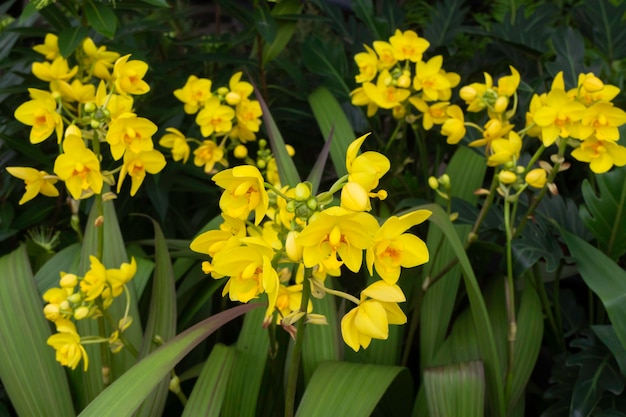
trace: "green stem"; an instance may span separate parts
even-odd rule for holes
[[[543,308],[556,339],[559,351],[564,351],[565,347],[561,328],[558,326],[551,306],[545,288],[544,280],[542,278],[542,274],[538,270],[538,263],[533,265],[532,275],[534,279],[536,290],[540,297]]]
[[[426,147],[425,140],[424,136],[419,134],[419,128],[417,123],[410,125],[415,135],[420,159],[420,164],[422,165],[422,169],[424,177],[423,176],[424,181],[428,181],[429,174],[428,153]]]
[[[400,130],[404,125],[404,121],[400,121],[396,126],[389,139],[384,149],[383,154],[387,154],[391,146],[391,145],[395,140]]]
[[[306,319],[303,318],[298,325],[295,344],[293,349],[288,373],[285,397],[285,417],[293,417],[295,410],[295,401],[297,384],[301,355],[306,327]],[[305,279],[303,284],[302,297],[300,307],[300,312],[307,313],[311,289],[308,280],[311,275],[311,268],[305,268]]]
[[[107,343],[101,343],[100,346],[102,369],[103,382],[105,387],[109,385],[110,381],[109,375],[110,373],[110,351]],[[97,320],[98,324],[98,332],[100,337],[104,338],[106,333],[105,323],[103,316],[99,316]]]
[[[515,306],[515,288],[513,274],[512,243],[513,237],[511,219],[511,204],[507,195],[504,202],[504,223],[506,234],[506,252],[507,272],[505,289],[506,293],[505,300],[506,298],[507,318],[509,326],[508,335],[508,363],[506,375],[506,379],[505,392],[506,398],[510,398],[512,386],[514,361],[515,345],[517,329]]]

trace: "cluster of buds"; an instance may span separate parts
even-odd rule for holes
[[[96,257],[90,256],[90,269],[81,277],[74,274],[61,272],[59,287],[50,288],[44,293],[43,298],[47,303],[44,308],[44,313],[47,319],[55,323],[57,333],[49,337],[47,343],[56,350],[56,359],[63,365],[75,369],[80,361],[83,360],[85,372],[88,367],[88,358],[84,345],[95,343],[108,343],[113,354],[119,352],[124,346],[119,336],[132,324],[132,318],[127,315],[121,318],[108,338],[100,336],[79,336],[74,321],[89,319],[93,319],[107,315],[107,310],[116,297],[126,292],[128,301],[128,290],[126,285],[136,274],[137,266],[134,258],[128,263],[124,263],[117,269],[107,269]]]
[[[171,149],[173,160],[186,163],[191,153],[191,144],[195,145],[193,162],[195,166],[202,167],[207,174],[214,172],[217,164],[227,168],[228,164],[225,155],[231,149],[235,157],[239,159],[245,159],[248,153],[245,144],[255,140],[261,124],[262,109],[259,102],[251,98],[254,88],[250,83],[241,80],[242,72],[237,72],[230,78],[229,85],[220,87],[212,91],[213,84],[211,80],[191,75],[183,87],[174,91],[174,96],[184,104],[184,113],[192,115],[196,114],[195,121],[199,128],[203,140],[188,138],[181,132],[174,128],[167,128],[168,133],[159,142],[161,146]]]
[[[20,201],[20,205],[40,194],[57,197],[59,193],[54,184],[60,180],[65,182],[66,189],[74,200],[83,199],[102,192],[104,182],[114,185],[113,174],[119,172],[117,193],[127,175],[131,178],[131,196],[136,193],[147,173],[154,174],[160,172],[165,166],[165,157],[153,147],[152,135],[157,132],[157,126],[149,120],[135,115],[132,96],[146,94],[150,88],[143,78],[149,67],[144,61],[129,60],[130,54],[122,57],[116,52],[109,51],[103,46],[98,47],[87,37],[68,60],[59,53],[57,35],[47,34],[43,44],[34,46],[34,50],[45,56],[45,62],[35,62],[32,67],[33,74],[41,80],[50,83],[47,90],[29,88],[31,99],[18,107],[15,112],[16,119],[31,127],[30,142],[37,145],[55,134],[62,151],[56,158],[53,169],[54,175],[29,167],[9,167],[6,171],[25,182],[26,192]],[[122,165],[104,170],[102,144],[107,142],[113,162],[122,160]],[[76,65],[70,67],[71,57]]]
[[[424,129],[429,130],[436,124],[441,124],[447,118],[446,114],[452,89],[460,82],[460,77],[457,73],[447,72],[442,68],[443,59],[440,55],[423,62],[423,54],[430,45],[427,40],[418,36],[414,31],[408,30],[404,32],[398,30],[386,41],[375,41],[371,47],[365,45],[366,52],[356,54],[354,58],[359,69],[356,81],[360,86],[352,91],[352,104],[359,106],[367,106],[367,117],[373,116],[379,108],[392,110],[393,116],[397,119],[405,119],[412,124],[421,116]],[[418,110],[418,115],[412,114],[413,109]]]
[[[224,190],[219,203],[224,221],[218,229],[205,232],[192,240],[191,249],[209,256],[210,260],[203,262],[203,271],[214,278],[227,280],[223,293],[234,301],[247,302],[263,295],[268,298],[264,325],[278,323],[294,336],[294,323],[303,318],[312,323],[325,323],[325,317],[313,313],[313,304],[303,302],[304,292],[320,298],[330,293],[354,302],[356,306],[343,317],[341,325],[344,341],[356,351],[368,347],[372,339],[387,339],[389,324],[404,324],[407,318],[397,303],[405,301],[404,293],[397,284],[402,268],[416,267],[428,261],[429,255],[425,242],[406,231],[430,217],[430,211],[418,210],[399,216],[391,216],[381,224],[371,213],[371,198],[385,198],[387,194],[382,190],[375,191],[381,178],[390,168],[389,160],[380,153],[370,151],[358,154],[366,135],[352,142],[347,152],[346,163],[348,174],[335,182],[329,190],[315,195],[311,183],[305,182],[292,187],[275,185],[265,180],[256,166],[244,165],[221,171],[211,178]],[[357,273],[362,267],[364,256],[369,275],[381,277],[362,291],[359,298],[325,286],[327,276],[340,276],[342,267]],[[333,205],[333,195],[341,191],[340,205]]]

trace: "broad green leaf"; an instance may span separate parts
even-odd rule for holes
[[[384,29],[387,29],[381,23],[376,21],[376,16],[377,14],[374,8],[373,0],[353,0],[351,3],[352,9],[357,18],[364,22],[368,28],[374,35],[376,39],[385,39],[388,35]]]
[[[606,0],[599,0],[595,2],[585,2],[581,8],[586,20],[580,28],[592,28],[591,34],[594,40],[593,45],[605,54],[607,61],[611,62],[622,59],[626,56],[626,34],[623,30],[623,18],[626,13],[626,3],[620,2],[613,2]]]
[[[222,405],[235,359],[236,355],[235,348],[226,346],[221,344],[217,344],[213,348],[209,357],[205,363],[186,404],[183,412],[182,417],[198,417],[202,416],[211,417],[219,417]]]
[[[112,9],[112,6],[107,3],[102,3],[89,0],[85,3],[85,12],[88,22],[95,31],[111,39],[114,37],[117,27],[117,18]]]
[[[254,14],[255,27],[257,31],[261,36],[266,43],[272,43],[275,39],[277,30],[276,23],[272,15],[268,9],[263,5],[259,5],[254,8],[253,14]],[[267,6],[267,3],[264,5]]]
[[[351,90],[344,80],[348,78],[347,70],[348,64],[343,44],[337,40],[327,37],[323,39],[319,36],[313,35],[306,40],[302,50],[302,56],[305,67],[310,71],[328,78],[329,84],[337,94],[342,97],[349,98]]]
[[[74,51],[83,41],[87,37],[88,33],[88,29],[82,26],[74,27],[68,26],[60,31],[58,35],[58,41],[59,51],[63,57],[68,58]]]
[[[566,88],[571,88],[576,87],[579,73],[585,72],[584,59],[584,53],[585,49],[583,36],[579,32],[570,27],[561,28],[554,32],[550,38],[552,42],[553,49],[556,54],[556,59],[552,62],[547,62],[545,66],[553,76],[562,70]]]
[[[170,256],[165,238],[158,223],[152,219],[155,237],[155,264],[148,318],[139,357],[144,358],[159,346],[153,341],[157,338],[166,342],[176,335],[176,294],[175,281]],[[148,417],[161,415],[165,406],[169,385],[169,378],[165,377],[157,386],[153,392],[148,396],[135,415]]]
[[[427,368],[424,372],[424,383],[430,417],[446,417],[451,416],[480,417],[484,416],[485,392],[485,378],[482,363],[478,361],[451,364],[439,367]]]
[[[167,1],[168,0],[139,0],[141,1],[148,4],[159,7],[169,8],[171,7]]]
[[[57,253],[42,266],[36,273],[34,277],[40,294],[42,294],[50,288],[59,286],[60,272],[69,272],[77,270],[81,247],[81,244],[75,243],[65,248]]]
[[[247,314],[236,344],[236,354],[234,366],[229,380],[222,411],[222,417],[255,417],[257,410],[257,403],[260,390],[263,384],[263,376],[270,346],[267,328],[266,330],[262,326],[265,311],[261,309],[257,309]]]
[[[180,360],[208,336],[225,324],[235,318],[261,305],[252,303],[234,307],[208,318],[188,329],[160,347],[141,360],[107,388],[78,415],[82,417],[130,417],[150,393],[170,372]]]
[[[0,258],[0,302],[0,367],[0,380],[19,416],[75,416],[71,395],[64,369],[55,359],[54,349],[45,343],[51,334],[50,327],[43,313],[43,303],[34,281],[25,248],[22,246],[16,250]]]
[[[292,37],[296,27],[297,21],[281,19],[281,16],[290,15],[296,15],[301,13],[303,7],[303,3],[297,0],[282,0],[274,5],[271,14],[276,21],[276,33],[273,41],[263,46],[262,54],[262,63],[265,65],[277,57],[284,49]]]
[[[427,209],[432,211],[429,221],[441,229],[458,260],[470,305],[475,326],[476,334],[485,371],[488,403],[495,414],[505,415],[505,404],[502,376],[503,374],[499,360],[494,334],[489,315],[479,286],[464,248],[453,225],[450,221],[448,216],[439,205],[429,204],[419,207],[423,209]],[[433,308],[432,313],[423,310],[422,315],[431,314],[431,318],[439,312]],[[437,282],[429,291],[442,284]]]
[[[328,140],[332,139],[330,153],[338,178],[348,173],[345,166],[347,149],[351,142],[356,139],[355,134],[344,112],[339,103],[326,87],[321,86],[316,89],[309,95],[308,100],[319,127],[324,137]]]
[[[561,10],[557,6],[552,3],[544,3],[538,7],[532,13],[528,13],[524,5],[518,7],[511,13],[511,7],[507,3],[508,12],[502,17],[502,21],[494,24],[489,32],[489,36],[505,41],[507,45],[516,47],[534,54],[544,53],[546,49],[546,42],[554,30],[555,24],[560,17]],[[556,50],[557,55],[563,52]]]
[[[626,375],[626,349],[620,342],[612,325],[592,325],[591,328],[598,337],[613,354],[621,371],[622,375]]]
[[[626,213],[626,168],[616,168],[610,172],[594,176],[598,191],[597,195],[589,181],[585,180],[581,187],[585,205],[580,207],[580,216],[587,227],[598,240],[600,249],[613,259],[617,259],[626,252]]]
[[[39,10],[39,14],[45,18],[45,19],[54,29],[60,35],[63,30],[72,30],[71,27],[72,26],[68,18],[64,12],[56,3],[52,3],[42,9]],[[59,42],[59,46],[61,46],[61,42]]]
[[[268,106],[255,85],[255,95],[261,106],[263,113],[263,118],[265,126],[271,146],[273,155],[276,159],[277,167],[282,184],[293,187],[300,182],[300,177],[293,161],[287,152],[283,138],[271,114]]]
[[[599,250],[575,235],[562,230],[562,235],[581,276],[587,285],[601,300],[617,335],[622,344],[626,348],[626,272],[611,259]]]
[[[342,362],[325,362],[319,366],[308,384],[296,413],[296,417],[339,416],[364,417],[370,416],[385,392],[396,378],[402,378],[402,374],[406,372],[404,368],[399,367],[371,365]],[[408,403],[408,397],[403,399]]]

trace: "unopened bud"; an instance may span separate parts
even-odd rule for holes
[[[308,199],[311,195],[311,188],[305,183],[298,183],[296,186],[294,191],[296,200],[299,201],[303,201]]]
[[[506,110],[508,106],[509,101],[507,97],[503,96],[499,96],[496,100],[495,104],[494,105],[494,111],[497,113],[504,113]]]
[[[103,225],[104,221],[104,217],[101,215],[97,217],[94,222],[94,227],[101,227]]]
[[[591,93],[597,92],[603,89],[604,85],[602,81],[593,74],[589,73],[590,74],[587,74],[583,82],[583,86],[585,90]]]
[[[84,104],[84,109],[86,113],[93,113],[97,108],[97,106],[92,102],[88,102]]]
[[[498,178],[501,183],[504,184],[509,185],[513,183],[517,180],[517,175],[514,173],[510,171],[503,170],[498,174]]]
[[[234,157],[238,159],[242,159],[246,158],[248,154],[248,150],[245,146],[240,144],[236,146],[233,152]]]
[[[83,306],[76,308],[74,311],[74,317],[76,320],[80,320],[83,319],[88,316],[89,310],[89,308],[85,306]]]
[[[232,106],[236,106],[241,100],[241,96],[237,93],[231,91],[226,94],[225,99],[228,104]]]

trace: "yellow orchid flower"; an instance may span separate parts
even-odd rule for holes
[[[389,217],[378,230],[373,239],[373,245],[366,250],[366,263],[371,276],[374,268],[384,281],[391,285],[396,283],[400,275],[401,267],[410,268],[426,263],[429,259],[429,253],[426,244],[416,236],[405,232],[410,228],[425,221],[432,213],[427,210],[417,210],[399,217],[395,216]]]
[[[617,144],[613,141],[604,141],[592,136],[583,141],[578,148],[574,149],[571,154],[575,159],[582,162],[586,162],[590,164],[590,168],[593,172],[598,174],[606,172],[611,169],[613,165],[620,167],[626,165],[626,148]]]
[[[153,150],[153,145],[152,136],[157,132],[158,128],[153,122],[146,118],[142,118],[132,114],[126,114],[119,117],[111,122],[106,136],[106,140],[110,147],[111,154],[115,160],[119,160],[127,150],[134,153],[138,153]]]
[[[90,269],[85,274],[83,278],[80,282],[80,287],[81,291],[84,295],[84,299],[87,301],[95,300],[103,291],[107,283],[107,271],[105,267],[98,258],[92,255],[93,256],[89,256],[90,262]]]
[[[64,100],[68,102],[74,102],[85,103],[94,101],[96,99],[95,92],[95,86],[91,84],[83,84],[80,80],[74,79],[71,84],[62,80],[58,81],[57,87],[59,92]]]
[[[113,297],[117,297],[121,294],[123,290],[123,286],[131,280],[135,276],[137,269],[137,264],[133,256],[130,263],[122,263],[119,269],[111,269],[107,270],[106,279]]]
[[[389,39],[393,52],[394,56],[398,61],[409,60],[412,62],[417,62],[421,61],[423,53],[427,50],[430,44],[427,40],[418,36],[416,32],[409,30],[403,32],[398,29],[395,32]]]
[[[242,100],[247,100],[250,95],[254,91],[254,87],[250,83],[245,81],[240,81],[243,73],[240,71],[231,76],[229,83],[229,89],[230,91],[226,94],[225,99],[228,104],[234,106],[238,105]]]
[[[76,368],[81,359],[84,361],[84,371],[86,372],[88,368],[88,358],[86,350],[81,343],[81,339],[76,330],[74,323],[69,320],[64,319],[60,319],[55,322],[58,333],[50,336],[47,340],[47,344],[56,349],[56,360],[62,365],[71,368],[72,370]]]
[[[115,61],[120,57],[119,53],[112,51],[107,51],[105,46],[101,46],[97,47],[91,38],[87,37],[83,42],[82,47],[86,55],[84,62],[85,67],[89,68],[89,73],[94,75],[94,76],[103,80],[111,80],[111,75],[110,71],[114,66]]]
[[[364,45],[366,52],[357,53],[354,58],[355,61],[359,69],[359,74],[355,76],[356,83],[361,83],[368,82],[374,79],[378,71],[378,57],[373,49],[366,45]]]
[[[440,99],[440,92],[446,91],[451,89],[451,85],[449,79],[441,73],[441,67],[443,63],[443,57],[438,55],[425,62],[421,61],[417,62],[416,69],[416,74],[413,81],[413,88],[417,91],[421,91],[426,101],[435,101]]]
[[[506,164],[506,163],[518,160],[522,146],[522,138],[514,131],[510,131],[508,137],[509,138],[500,138],[492,140],[490,150],[492,153],[488,156],[487,163],[488,166],[494,166]]]
[[[200,167],[204,167],[204,172],[208,174],[213,170],[216,163],[220,163],[225,166],[227,162],[224,158],[224,149],[211,140],[204,140],[200,146],[194,150],[194,165]]]
[[[378,70],[388,70],[392,68],[397,62],[392,45],[387,42],[378,40],[373,42],[373,46],[375,51],[378,56]]]
[[[303,262],[306,267],[313,267],[320,264],[330,270],[334,270],[345,264],[347,268],[356,273],[360,269],[363,257],[363,250],[369,247],[373,242],[373,238],[379,227],[378,223],[373,216],[365,212],[352,212],[340,207],[331,207],[319,213],[318,217],[304,228],[295,241],[303,247]]]
[[[63,122],[61,117],[57,112],[57,103],[49,92],[35,89],[29,89],[32,100],[22,104],[15,110],[14,117],[19,121],[24,124],[32,127],[30,134],[30,143],[37,144],[47,139],[54,132],[56,132],[59,144],[62,138]]]
[[[189,157],[190,153],[190,147],[183,133],[178,130],[179,129],[169,127],[171,128],[166,128],[167,133],[159,140],[159,145],[166,148],[171,149],[172,157],[174,161],[183,161],[183,163],[186,163]]]
[[[364,83],[362,88],[367,97],[379,107],[386,109],[391,109],[402,104],[411,94],[408,89],[396,87],[393,83],[393,79],[388,70],[383,70],[378,76],[376,84],[370,82]]]
[[[194,75],[190,75],[187,80],[186,83],[182,88],[174,90],[174,94],[177,99],[184,103],[184,111],[188,114],[195,114],[212,96],[211,90],[212,84],[211,80],[204,78],[199,78]]]
[[[166,165],[165,157],[158,151],[154,150],[142,151],[138,153],[129,150],[124,153],[123,165],[119,175],[117,191],[119,193],[123,182],[127,174],[131,177],[131,186],[130,195],[134,196],[143,182],[146,173],[155,174],[161,171]]]
[[[56,177],[51,177],[48,173],[27,167],[7,167],[6,170],[14,177],[21,179],[25,182],[25,193],[20,200],[19,203],[21,205],[31,200],[39,194],[51,197],[55,197],[60,194],[54,185],[57,181]]]
[[[147,63],[139,60],[134,60],[128,61],[130,54],[116,59],[113,69],[113,78],[115,82],[116,92],[123,95],[139,95],[144,94],[150,91],[150,87],[143,79],[148,69]]]
[[[227,134],[232,128],[232,122],[235,117],[235,110],[229,106],[222,105],[217,97],[211,97],[205,104],[204,108],[197,113],[196,122],[200,127],[202,136],[207,137],[213,134]]]
[[[246,237],[246,229],[244,220],[231,217],[222,213],[223,221],[218,230],[209,230],[197,236],[190,244],[190,249],[195,252],[206,254],[212,257],[218,252],[227,247],[238,246],[241,239]]]
[[[463,112],[459,106],[455,105],[452,105],[447,108],[446,113],[449,117],[442,125],[441,134],[447,137],[447,143],[453,145],[458,143],[464,138],[466,131]]]
[[[75,200],[86,198],[95,193],[98,194],[102,191],[103,179],[100,169],[100,164],[95,154],[85,146],[83,139],[80,136],[69,134],[63,142],[63,147],[64,153],[58,156],[55,161],[54,168],[55,173],[60,179],[64,181],[67,189]]]
[[[256,167],[248,165],[243,165],[222,171],[213,176],[212,179],[217,185],[225,190],[220,198],[219,205],[222,211],[229,216],[245,220],[253,210],[255,213],[255,225],[259,225],[267,211],[269,203],[269,198],[264,186],[264,181],[262,175]]]
[[[58,56],[51,62],[34,62],[32,68],[33,75],[43,81],[53,82],[55,81],[62,80],[66,81],[71,79],[78,72],[78,66],[74,66],[71,70],[67,61],[62,56]]]
[[[44,39],[44,43],[33,46],[33,50],[45,56],[45,60],[51,61],[55,60],[60,54],[58,44],[58,38],[55,34],[47,33]]]
[[[447,109],[450,104],[449,102],[437,102],[431,105],[417,96],[414,96],[409,98],[410,103],[423,114],[422,124],[425,130],[430,130],[435,125],[442,125],[448,118]]]

